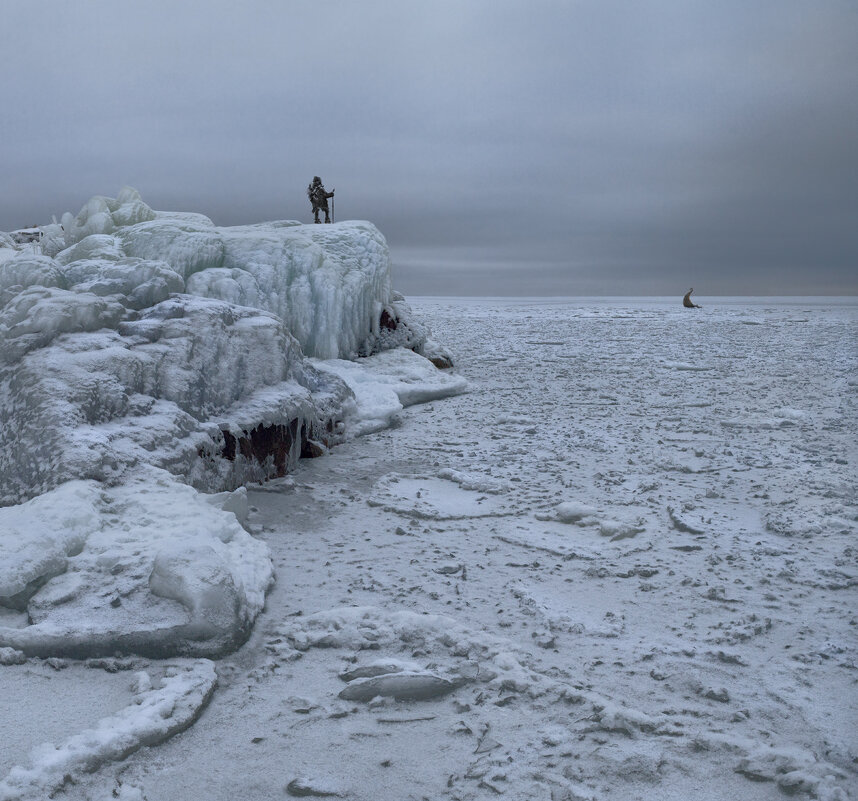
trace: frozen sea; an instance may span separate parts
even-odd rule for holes
[[[685,310],[675,298],[543,299],[409,298],[416,313],[450,349],[470,388],[465,394],[403,410],[394,426],[335,448],[327,457],[301,462],[294,475],[250,489],[250,528],[274,554],[277,579],[249,640],[239,651],[214,663],[219,683],[206,707],[173,739],[70,779],[53,798],[246,801],[307,796],[400,801],[404,799],[708,799],[855,798],[858,781],[858,398],[858,298],[709,298],[699,310]],[[68,660],[6,666],[0,674],[0,776],[28,762],[28,750],[46,741],[59,745],[133,703],[143,674],[170,673],[170,666],[139,658],[101,669]]]

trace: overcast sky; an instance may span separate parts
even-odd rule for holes
[[[153,208],[201,211],[222,225],[273,219],[313,219],[304,190],[314,174],[336,191],[336,218],[372,219],[388,238],[394,262],[394,285],[407,294],[680,294],[693,284],[698,296],[734,294],[858,294],[858,4],[853,0],[556,0],[284,2],[148,0],[144,3],[1,0],[0,5],[0,231],[22,227],[80,207],[93,194],[115,195],[123,185],[135,186]]]

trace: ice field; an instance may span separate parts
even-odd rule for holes
[[[25,660],[7,650],[0,673],[1,697],[21,699],[0,712],[0,733],[11,746],[0,762],[0,798],[41,798],[49,786],[57,799],[269,799],[307,796],[355,799],[713,799],[854,798],[858,777],[858,639],[856,633],[858,494],[858,304],[848,299],[702,299],[703,310],[683,310],[677,298],[567,301],[410,299],[417,316],[452,353],[468,391],[428,403],[425,385],[408,396],[394,350],[374,382],[352,375],[349,384],[365,412],[354,420],[368,434],[336,446],[324,458],[300,461],[291,475],[247,488],[246,527],[270,551],[274,580],[246,644],[217,660],[120,658]],[[362,363],[335,361],[315,368],[346,376]],[[397,391],[418,405],[396,408]]]

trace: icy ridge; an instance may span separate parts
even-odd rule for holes
[[[32,751],[32,767],[15,766],[0,783],[0,801],[24,801],[52,797],[54,792],[82,774],[92,773],[106,762],[122,759],[142,747],[157,744],[193,725],[213,694],[217,681],[213,663],[208,660],[186,661],[179,660],[171,667],[158,687],[152,689],[149,674],[141,671],[137,676],[138,693],[135,702],[114,715],[101,719],[96,727],[80,732],[58,746],[48,742]]]

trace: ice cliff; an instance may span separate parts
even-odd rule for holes
[[[259,609],[273,574],[266,548],[239,526],[243,482],[282,475],[303,455],[318,455],[353,430],[368,430],[405,404],[462,390],[462,380],[441,373],[419,354],[432,355],[427,331],[413,319],[403,298],[391,290],[390,261],[385,239],[370,222],[349,222],[320,226],[284,221],[224,228],[200,214],[153,211],[132,188],[115,198],[93,197],[77,215],[43,227],[39,240],[24,244],[0,235],[0,507],[0,529],[0,645],[39,655],[112,653],[115,649],[155,653],[216,653],[241,640]],[[367,381],[379,391],[366,393]]]

